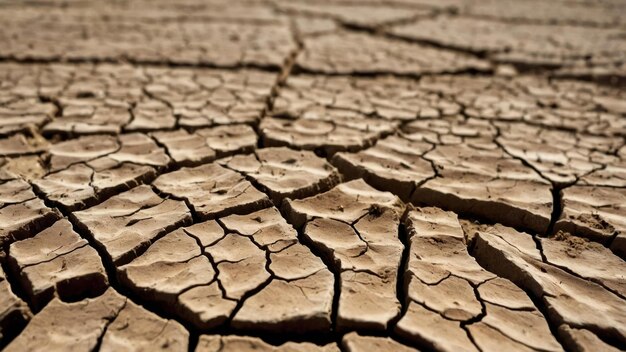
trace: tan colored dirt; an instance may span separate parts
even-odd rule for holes
[[[518,351],[626,351],[626,20],[623,0],[181,0],[67,1],[0,2],[0,351],[202,351],[213,352]]]

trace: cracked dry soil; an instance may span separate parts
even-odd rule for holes
[[[626,2],[619,0],[181,0],[129,0],[110,2],[52,0],[0,3],[0,341],[0,349],[8,351],[265,351],[270,352],[313,351],[626,351],[626,20]]]

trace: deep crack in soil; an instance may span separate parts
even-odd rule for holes
[[[626,349],[626,79],[625,3],[618,1],[411,0],[351,1],[188,0],[181,2],[134,0],[113,3],[52,1],[0,4],[0,261],[0,347],[8,351],[66,350],[89,351],[381,351],[617,351]]]

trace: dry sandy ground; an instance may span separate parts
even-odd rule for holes
[[[626,2],[619,0],[273,0],[121,0],[108,2],[31,0],[0,3],[0,347],[10,351],[414,351],[616,351],[626,348],[626,105]]]

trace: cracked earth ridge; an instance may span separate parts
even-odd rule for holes
[[[105,260],[120,265],[129,262],[140,252],[146,249],[150,243],[170,230],[184,224],[191,222],[191,213],[183,201],[162,198],[157,195],[150,186],[142,185],[113,197],[93,207],[72,213],[73,222],[86,233],[95,244],[102,249],[106,256]]]
[[[103,7],[85,2],[2,4],[0,13],[7,30],[0,35],[0,210],[0,346],[13,350],[65,349],[69,345],[78,350],[338,351],[471,350],[618,350],[624,347],[624,171],[624,93],[620,87],[558,78],[581,78],[614,84],[624,77],[622,5],[619,1],[562,0],[548,3],[539,1],[323,0],[314,6],[300,1],[176,2],[134,0]],[[399,201],[441,208],[412,208]],[[430,32],[431,26],[445,26],[449,30]]]
[[[561,25],[557,27],[547,24],[537,24],[502,22],[465,17],[450,17],[442,16],[437,18],[421,20],[408,24],[393,27],[388,31],[393,35],[408,39],[425,41],[448,47],[456,48],[461,50],[487,54],[490,59],[496,62],[511,63],[522,65],[568,66],[579,65],[586,57],[588,61],[602,63],[617,64],[623,59],[625,42],[616,38],[623,32],[623,28],[601,28]]]
[[[72,229],[72,224],[66,219],[61,219],[48,228],[30,238],[10,244],[8,255],[8,265],[19,280],[22,291],[28,296],[30,305],[33,309],[38,310],[45,306],[55,295],[66,301],[98,296],[108,287],[108,280],[101,259],[96,251]]]
[[[519,75],[513,77],[458,75],[433,75],[414,80],[386,76],[373,78],[352,76],[291,75],[275,99],[271,115],[292,120],[330,120],[337,124],[347,121],[361,121],[361,130],[370,131],[379,130],[373,126],[369,126],[367,118],[376,117],[382,120],[419,123],[421,119],[432,119],[460,114],[468,117],[505,123],[518,122],[554,130],[576,131],[585,134],[610,137],[624,137],[624,92],[616,88],[569,80],[549,80],[541,76]],[[298,143],[301,138],[294,138],[294,143]]]
[[[336,169],[325,160],[318,157],[311,151],[297,151],[284,147],[278,148],[266,148],[260,149],[251,155],[238,155],[224,161],[225,166],[241,173],[253,180],[262,190],[268,193],[274,204],[280,205],[284,198],[296,199],[308,197],[328,190],[340,182],[340,176]]]
[[[27,66],[9,63],[0,63],[3,90],[0,100],[0,135],[28,130],[28,126],[34,125],[42,128],[43,134],[88,134],[162,130],[177,127],[196,128],[238,123],[256,123],[265,108],[266,102],[276,78],[275,74],[258,70],[236,70],[171,68],[102,64],[69,65],[65,64]]]
[[[540,233],[563,229],[612,247],[616,253],[623,253],[622,214],[619,197],[623,183],[623,94],[620,90],[576,81],[550,81],[526,75],[511,78],[467,76],[429,76],[418,81],[399,78],[330,77],[317,75],[291,75],[275,100],[271,114],[276,117],[262,127],[279,122],[291,128],[281,130],[281,141],[293,147],[312,149],[327,155],[333,155],[332,162],[348,179],[362,177],[377,188],[390,191],[417,204],[434,205],[489,220]],[[337,132],[331,128],[345,121],[361,121],[352,128],[369,129],[371,120],[401,123],[390,137],[388,132],[347,151],[331,146],[322,138],[315,144],[303,146],[304,129],[295,126],[299,121],[303,127],[311,121],[330,118],[328,137]],[[263,140],[271,140],[278,134],[276,128],[261,129]],[[577,201],[585,191],[590,200]],[[578,185],[591,186],[576,191]],[[494,213],[491,204],[500,205]]]
[[[497,274],[510,279],[546,306],[549,319],[554,326],[565,326],[559,331],[568,337],[564,340],[573,340],[583,344],[594,343],[605,345],[602,341],[614,341],[618,346],[624,342],[625,317],[624,312],[623,271],[624,261],[614,255],[606,248],[566,234],[560,234],[553,238],[537,238],[500,225],[482,226],[465,223],[465,234],[472,239],[472,252],[480,264]],[[604,257],[618,266],[604,266],[605,259],[599,262],[597,257]],[[581,336],[590,334],[592,338],[586,339]]]
[[[107,21],[105,16],[70,17],[59,21],[52,16],[18,12],[3,12],[3,22],[11,23],[0,39],[3,48],[0,55],[6,58],[49,60],[106,60],[114,62],[128,60],[138,63],[172,62],[180,64],[203,65],[222,67],[254,66],[275,69],[280,69],[284,59],[295,47],[286,23],[273,23],[213,21],[166,21],[161,23],[148,21],[129,22],[121,20]],[[24,26],[28,23],[33,26]]]
[[[407,75],[413,75],[470,71],[486,71],[490,68],[488,62],[466,55],[437,49],[394,39],[375,37],[366,34],[346,32],[338,32],[304,39],[304,50],[298,57],[295,68],[310,72],[349,74],[368,74],[385,73]]]
[[[557,351],[563,349],[552,334],[544,317],[524,291],[510,281],[483,269],[467,251],[466,237],[456,215],[436,208],[419,208],[408,212],[406,219],[408,241],[410,245],[404,288],[407,301],[407,308],[395,329],[407,338],[424,342],[437,350],[460,350],[467,351],[490,350],[505,347],[514,350],[523,349]]]
[[[337,329],[359,329],[385,330],[391,320],[398,315],[400,307],[397,297],[396,286],[401,254],[404,247],[398,236],[400,218],[404,210],[404,206],[398,198],[390,193],[377,191],[361,179],[341,184],[329,191],[312,197],[299,200],[287,200],[284,206],[286,215],[290,222],[301,229],[303,239],[311,248],[322,256],[330,266],[339,282],[340,291],[337,310]]]
[[[552,196],[549,183],[519,161],[507,155],[493,141],[477,138],[459,143],[432,145],[420,139],[423,135],[419,132],[393,136],[383,139],[374,147],[355,154],[339,153],[334,156],[333,163],[350,178],[363,177],[375,186],[392,192],[416,204],[429,204],[522,228],[529,228],[542,233],[546,232],[550,223],[552,208]]]
[[[0,268],[0,307],[0,340],[4,345],[22,331],[31,317],[31,312],[27,304],[14,293],[3,270]]]
[[[323,262],[297,240],[297,233],[281,216],[276,208],[269,208],[244,215],[234,215],[199,223],[179,229],[166,235],[154,243],[145,253],[118,269],[119,280],[144,299],[160,303],[188,322],[200,329],[207,329],[227,323],[235,329],[265,331],[269,333],[325,331],[331,326],[330,318],[333,295],[333,276],[326,268]]]
[[[78,210],[138,185],[153,180],[156,176],[158,171],[166,168],[171,161],[164,149],[158,147],[154,141],[145,135],[132,133],[118,136],[88,136],[52,145],[47,154],[42,156],[49,166],[49,173],[41,179],[33,180],[33,185],[51,201],[68,211]]]
[[[196,166],[213,161],[218,158],[252,151],[256,148],[257,142],[257,136],[253,129],[247,125],[231,125],[227,126],[220,126],[212,128],[205,128],[196,130],[190,133],[182,129],[174,131],[154,132],[152,135],[158,143],[166,148],[168,153],[177,165],[182,166]]]
[[[0,231],[0,245],[5,246],[17,240],[29,237],[31,233],[45,228],[61,216],[57,209],[52,209],[46,206],[43,201],[36,196],[31,187],[26,181],[18,178],[8,178],[0,182],[0,221],[3,225]]]
[[[112,289],[108,289],[102,296],[74,303],[65,303],[59,300],[55,299],[31,321],[25,330],[6,347],[7,351],[39,350],[43,344],[48,349],[60,350],[70,346],[77,350],[92,350],[98,348],[105,351],[114,351],[128,348],[165,351],[170,350],[183,351],[187,350],[189,333],[177,322],[170,320],[163,319],[135,304]]]
[[[153,183],[154,187],[160,192],[178,199],[183,199],[193,211],[195,216],[205,220],[235,213],[245,213],[270,206],[270,200],[266,195],[258,190],[240,174],[215,163],[211,163],[191,168],[185,168],[159,176]]]

